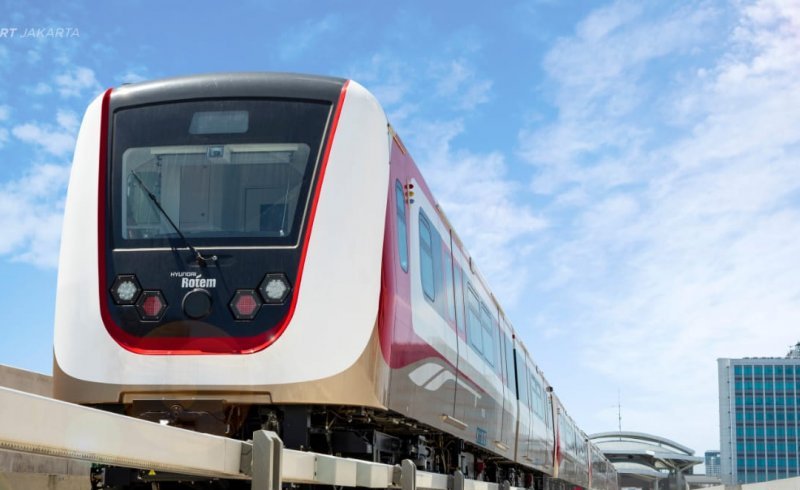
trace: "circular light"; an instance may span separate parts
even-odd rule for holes
[[[117,294],[121,301],[129,302],[132,301],[135,297],[138,291],[138,287],[131,281],[123,281],[117,288]]]
[[[289,289],[285,282],[280,279],[272,279],[267,282],[265,287],[265,291],[267,298],[274,300],[281,300]]]
[[[183,311],[189,318],[198,319],[204,318],[210,314],[212,305],[212,299],[210,293],[203,289],[196,289],[185,294],[182,304]]]

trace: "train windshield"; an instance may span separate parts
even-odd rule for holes
[[[122,239],[126,246],[157,246],[178,236],[175,227],[196,245],[288,245],[296,243],[303,219],[329,113],[329,104],[309,102],[262,100],[230,100],[175,103],[119,110],[114,117],[112,178],[117,195],[112,197],[116,210],[114,217],[115,241]]]

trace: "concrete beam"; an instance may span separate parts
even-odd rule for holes
[[[0,490],[85,490],[89,485],[90,463],[62,458],[43,456],[0,450]],[[52,397],[52,378],[48,375],[0,365],[0,386],[48,397]]]

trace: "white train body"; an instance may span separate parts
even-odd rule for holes
[[[420,467],[448,472],[458,468],[472,476],[536,487],[576,485],[599,490],[616,490],[616,474],[573,424],[515,333],[375,98],[356,82],[333,78],[267,74],[223,74],[188,77],[123,86],[100,95],[88,108],[79,133],[67,197],[58,282],[54,351],[54,393],[58,398],[196,430],[247,438],[257,427],[278,430],[288,447],[310,448],[385,461],[412,456]]]

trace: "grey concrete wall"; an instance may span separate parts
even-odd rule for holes
[[[91,488],[89,479],[90,463],[66,459],[0,450],[0,490],[87,490]],[[0,386],[48,397],[52,395],[52,378],[47,375],[0,365]]]
[[[0,474],[0,490],[91,490],[91,485],[87,477],[56,475],[26,474],[10,474],[6,475]]]
[[[800,477],[795,477],[793,478],[789,478],[769,481],[767,482],[737,485],[722,485],[704,488],[703,490],[796,490],[800,489]]]
[[[52,475],[76,475],[88,477],[91,464],[86,462],[79,461],[47,456],[42,456],[16,452],[0,450],[0,473],[7,475],[13,473],[26,473]]]

